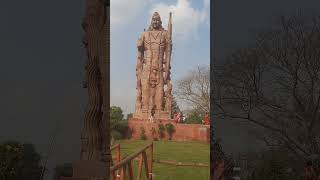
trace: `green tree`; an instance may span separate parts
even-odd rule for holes
[[[111,106],[110,109],[110,119],[113,120],[123,120],[124,118],[123,109],[122,111],[121,107],[115,106]]]
[[[204,119],[205,113],[200,111],[196,109],[192,109],[194,110],[190,110],[192,111],[188,113],[190,114],[186,117],[185,123],[188,124],[202,124],[202,122]]]
[[[128,115],[127,113],[127,120],[128,120],[133,117],[133,113],[129,113]]]
[[[0,180],[39,180],[41,176],[42,170],[43,169],[40,163],[41,158],[38,152],[36,152],[34,145],[30,144],[22,144],[18,142],[14,141],[8,141],[0,144]]]
[[[181,111],[175,98],[173,97],[171,110],[172,114],[171,113],[171,118],[174,118],[174,116],[176,113]]]
[[[110,121],[111,137],[115,139],[121,139],[125,138],[128,134],[128,122],[125,118],[124,120],[124,115],[122,110],[121,107],[113,106],[111,107],[110,108]]]

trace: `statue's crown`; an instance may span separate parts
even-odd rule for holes
[[[157,18],[161,19],[160,16],[161,15],[157,12],[154,12],[152,18]]]

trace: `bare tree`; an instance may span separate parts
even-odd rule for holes
[[[198,66],[198,67],[191,71],[184,77],[176,82],[176,87],[174,93],[178,99],[182,100],[195,109],[199,110],[204,113],[209,113],[210,109],[210,68],[207,66]]]
[[[239,50],[230,56],[227,61],[213,67],[215,78],[212,85],[215,88],[213,101],[215,114],[221,117],[248,121],[265,129],[267,133],[261,138],[270,146],[275,146],[285,148],[300,157],[304,157],[316,153],[320,153],[320,128],[319,124],[320,92],[320,76],[319,72],[320,68],[320,18],[293,17],[281,17],[277,26],[268,32],[260,34],[257,38],[253,46]]]

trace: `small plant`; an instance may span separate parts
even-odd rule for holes
[[[172,138],[172,136],[175,131],[175,126],[173,124],[169,123],[168,122],[165,126],[166,132],[167,130],[169,140],[173,139]]]
[[[154,141],[157,141],[158,139],[156,129],[153,127],[152,126],[151,133],[152,137]]]
[[[160,139],[163,139],[165,135],[165,126],[163,124],[159,124],[158,127],[158,134]]]
[[[144,127],[141,126],[140,129],[140,138],[141,140],[145,140],[148,138],[146,136]]]

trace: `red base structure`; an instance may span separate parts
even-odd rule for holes
[[[172,123],[175,127],[175,131],[172,136],[172,140],[177,141],[193,141],[191,140],[210,142],[210,126],[208,125],[196,124],[187,124],[177,123],[172,120],[157,119],[152,122],[151,121],[147,119],[143,119],[131,118],[128,122],[130,130],[131,130],[131,138],[134,139],[140,139],[141,131],[141,127],[143,127],[144,128],[147,139],[152,139],[154,138],[154,134],[152,134],[152,128],[156,129],[157,134],[156,134],[158,138],[159,123],[164,125],[168,123]],[[168,136],[166,132],[165,133],[165,137],[163,138],[168,138]]]

